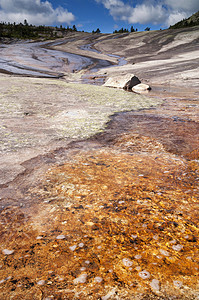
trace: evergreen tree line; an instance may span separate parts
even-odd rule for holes
[[[97,30],[94,31],[93,29],[92,33],[101,33],[100,29],[98,27]]]
[[[43,38],[48,39],[60,37],[64,36],[67,32],[70,32],[77,31],[77,29],[75,25],[71,28],[69,26],[66,28],[61,25],[60,25],[59,29],[58,27],[46,26],[41,25],[39,26],[31,25],[28,24],[27,20],[24,20],[24,23],[18,23],[20,24],[1,22],[0,25],[0,38],[9,38],[26,39],[30,39]]]
[[[116,30],[112,33],[126,33],[133,32],[137,32],[138,31],[137,27],[135,30],[133,26],[131,26],[130,30],[122,27],[121,29],[117,30]]]
[[[184,19],[173,25],[168,28],[173,29],[183,28],[197,26],[199,25],[199,11],[197,12],[188,18],[186,19]]]
[[[171,29],[177,29],[182,28],[191,27],[199,25],[199,17],[198,20],[193,21],[193,20],[184,19],[181,21],[177,23],[176,24],[169,27]]]
[[[24,20],[24,23],[18,23],[20,24],[1,22],[0,25],[0,38],[5,38],[26,39],[35,39],[39,38],[50,39],[56,38],[63,37],[69,32],[77,32],[77,28],[74,24],[71,29],[69,26],[65,27],[61,25],[59,26],[61,27],[45,26],[43,25],[37,26],[30,24],[28,24],[27,20]],[[117,30],[116,30],[112,33],[123,33],[136,32],[138,31],[137,27],[135,30],[133,26],[131,26],[130,30],[122,27],[121,29]],[[100,29],[98,27],[97,29],[92,31],[93,34],[97,33],[97,34],[101,33]],[[146,27],[145,31],[150,31],[150,27]]]
[[[130,30],[122,27],[121,29],[117,30],[116,30],[112,33],[126,33],[133,32],[137,32],[138,31],[137,27],[135,30],[133,26],[131,26]],[[150,31],[150,27],[146,27],[145,30],[146,31]]]

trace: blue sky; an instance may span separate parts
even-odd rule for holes
[[[104,33],[113,31],[122,27],[130,29],[131,25],[132,25],[140,31],[150,26],[151,30],[156,29],[165,28],[183,19],[188,17],[199,10],[199,0],[47,0],[0,0],[0,22],[23,22],[25,18],[29,24],[42,25],[72,26],[74,23],[79,30],[89,31],[96,30],[98,27]]]

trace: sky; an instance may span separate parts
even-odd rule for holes
[[[86,31],[90,32],[99,28],[104,33],[110,33],[123,27],[128,29],[132,26],[139,31],[141,31],[148,27],[152,30],[159,29],[165,29],[179,21],[190,16],[199,10],[199,0],[47,0],[0,0],[0,22],[23,23],[25,18],[29,24],[37,25],[70,26],[76,25],[77,29],[81,31]]]

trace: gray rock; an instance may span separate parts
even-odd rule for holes
[[[125,85],[123,88],[125,89],[123,90],[126,90],[131,91],[133,87],[139,84],[141,84],[141,81],[137,78],[139,77],[133,76]]]
[[[132,91],[139,93],[142,92],[149,90],[151,90],[151,87],[149,85],[140,83],[141,84],[138,84],[134,86],[133,85]]]
[[[127,90],[131,90],[133,86],[137,85],[137,84],[141,83],[139,79],[133,74],[125,74],[127,75],[116,76],[108,78],[104,85],[105,86],[109,87],[113,87]]]

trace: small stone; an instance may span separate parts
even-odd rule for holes
[[[5,279],[8,280],[9,280],[13,277],[9,276]]]
[[[170,253],[167,251],[163,249],[161,249],[159,250],[162,255],[166,256],[170,256]]]
[[[159,281],[160,280],[154,279],[153,279],[150,284],[151,288],[155,291],[159,291],[160,290]]]
[[[63,277],[58,277],[60,278],[57,280],[62,281],[65,279]]]
[[[85,261],[86,264],[90,264],[90,261],[88,260]]]
[[[178,251],[182,250],[183,246],[184,245],[176,244],[178,245],[174,245],[172,246],[173,250]]]
[[[146,279],[150,278],[150,273],[148,271],[144,270],[140,272],[139,271],[139,275],[142,279]]]
[[[88,274],[84,273],[80,275],[75,279],[73,280],[74,284],[83,283],[85,283],[87,279],[87,275]]]
[[[77,246],[75,245],[74,246],[70,246],[69,248],[72,252],[73,251],[75,250]]]
[[[141,259],[142,256],[138,254],[139,255],[135,255],[134,258],[137,259]]]
[[[146,91],[149,90],[147,91],[151,90],[151,87],[149,85],[140,83],[141,84],[138,84],[134,86],[133,85],[132,91],[139,93],[144,92],[142,91]]]
[[[56,238],[56,239],[61,240],[66,238],[66,236],[64,235],[58,235]]]
[[[136,235],[131,235],[132,238],[135,239],[139,236]]]
[[[176,240],[172,240],[171,242],[170,240],[170,244],[175,244],[176,242]]]
[[[112,290],[108,292],[104,297],[103,295],[101,299],[103,300],[107,300],[113,296],[114,296],[116,292],[115,288],[112,289]]]
[[[100,277],[98,276],[94,278],[94,281],[97,283],[101,283],[103,279]]]
[[[37,282],[37,285],[41,285],[40,286],[45,284],[45,280],[41,280]]]
[[[81,248],[84,247],[84,243],[79,243],[79,245],[77,245]]]
[[[2,253],[5,255],[10,255],[14,253],[14,250],[11,250],[6,249],[2,250]]]
[[[133,264],[133,263],[130,259],[126,258],[125,258],[122,260],[124,265],[127,267],[131,267]]]
[[[1,281],[0,279],[0,284],[4,283],[5,281],[3,278]]]
[[[174,286],[180,288],[182,286],[182,282],[177,280],[175,281],[173,281]]]
[[[193,257],[190,256],[186,257],[188,260],[192,260],[192,258]]]

